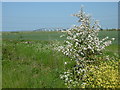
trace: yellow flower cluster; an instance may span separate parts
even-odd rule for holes
[[[120,88],[120,83],[119,79],[118,66],[119,63],[114,61],[111,61],[107,62],[103,62],[97,66],[95,65],[89,65],[88,68],[89,66],[89,71],[86,77],[88,78],[85,80],[86,85],[85,85],[81,87],[88,88]],[[120,63],[120,60],[119,61]]]

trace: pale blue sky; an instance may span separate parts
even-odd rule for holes
[[[76,13],[80,10],[80,6],[84,4],[84,8],[85,12],[91,14],[93,18],[94,18],[100,21],[100,26],[101,24],[102,28],[117,28],[118,26],[118,3],[116,2],[15,2],[3,2],[2,5],[2,15],[3,23],[2,21],[3,27],[3,31],[9,31],[26,30],[34,30],[39,28],[50,27],[57,27],[70,28],[72,25],[77,24],[77,18],[70,15]]]

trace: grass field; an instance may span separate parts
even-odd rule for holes
[[[64,82],[59,78],[60,73],[63,72],[64,68],[65,68],[64,63],[64,61],[66,61],[70,59],[68,58],[61,53],[54,50],[54,44],[58,42],[64,42],[62,41],[66,38],[62,38],[58,37],[63,33],[59,32],[3,32],[2,37],[3,41],[2,42],[2,87],[5,88],[49,88],[65,88]],[[118,53],[118,32],[116,31],[101,31],[99,37],[102,38],[106,36],[108,36],[111,38],[116,38],[116,39],[111,46],[107,47],[105,53],[111,56],[111,57],[114,56],[114,53]]]
[[[40,31],[42,32],[38,31],[37,32],[31,31],[32,32],[28,31],[29,32],[25,31],[27,32],[3,32],[2,37],[4,39],[12,39],[16,40],[17,38],[17,40],[21,39],[26,40],[45,40],[43,41],[47,40],[45,41],[52,40],[63,40],[66,38],[62,38],[58,37],[62,34],[62,32],[58,32],[54,31],[50,32],[46,32],[42,31],[44,32]],[[120,31],[102,31],[100,32],[99,33],[99,37],[102,38],[108,36],[111,38],[113,38],[113,37],[117,39],[113,42],[113,43],[117,44],[118,42],[117,43],[118,39],[118,34]]]

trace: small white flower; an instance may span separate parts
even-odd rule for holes
[[[67,63],[68,62],[63,63],[66,65]]]
[[[76,46],[80,43],[76,42]]]
[[[75,40],[76,36],[76,35],[74,35],[73,37]]]
[[[65,42],[69,44],[69,41],[67,41]]]
[[[85,85],[87,83],[82,83],[82,85]]]
[[[88,49],[84,47],[83,49],[86,50]]]
[[[61,79],[63,79],[63,76],[60,76]]]
[[[68,78],[66,78],[65,81],[68,81]]]
[[[80,41],[77,39],[75,39],[75,41]]]
[[[115,40],[115,38],[112,38],[112,40]]]

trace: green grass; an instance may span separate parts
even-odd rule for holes
[[[46,39],[46,41],[53,40],[61,40],[61,41],[65,39],[66,38],[60,38],[60,35],[64,34],[62,32],[58,32],[54,31],[50,32],[39,31],[35,32],[33,31],[29,31],[27,32],[3,32],[2,35],[3,40],[4,39],[8,39],[21,40],[21,39],[26,40],[41,40],[45,41]],[[103,37],[109,36],[111,38],[115,38],[116,40],[112,43],[114,44],[118,44],[118,38],[119,40],[118,35],[119,32],[120,34],[120,31],[100,31],[99,34],[100,39],[105,38]]]
[[[31,40],[48,40],[46,41],[51,40],[62,40],[65,38],[60,38],[59,36],[63,33],[61,32],[55,32],[57,31],[47,32],[41,31],[35,32],[33,31],[29,32],[31,31],[27,32],[3,32],[3,39],[16,39],[14,40],[18,39]]]
[[[112,43],[117,45],[119,40],[117,39],[120,39],[118,36],[118,33],[120,33],[120,31],[100,31],[99,34],[100,39],[101,39],[107,36],[110,38],[115,38],[115,41],[112,41],[114,42]]]
[[[59,38],[59,36],[63,33],[57,32],[14,32],[3,32],[2,52],[2,87],[5,88],[49,88],[65,88],[64,82],[59,78],[60,73],[63,72],[64,68],[65,68],[64,63],[64,61],[68,61],[70,59],[66,57],[61,53],[54,50],[54,45],[52,45],[56,43],[55,39],[56,40],[63,42],[64,38]],[[104,37],[106,36],[113,37],[117,38],[113,45],[109,46],[106,50],[106,55],[107,54],[111,56],[115,53],[119,52],[118,51],[117,39],[118,39],[117,35],[117,31],[104,31],[100,32],[100,37]],[[24,43],[27,41],[31,41],[31,43]],[[111,50],[109,51],[107,51],[107,50]]]
[[[63,82],[59,79],[59,75],[61,71],[62,72],[64,68],[63,61],[68,59],[68,58],[63,56],[62,54],[57,52],[53,50],[49,44],[52,42],[40,41],[42,42],[35,42],[31,44],[29,44],[21,43],[24,41],[19,42],[13,41],[4,41],[3,44],[3,59],[2,63],[3,67],[3,78],[2,76],[3,84],[3,88],[11,88],[9,87],[16,88],[21,88],[25,87],[32,88],[48,88],[65,87]]]

